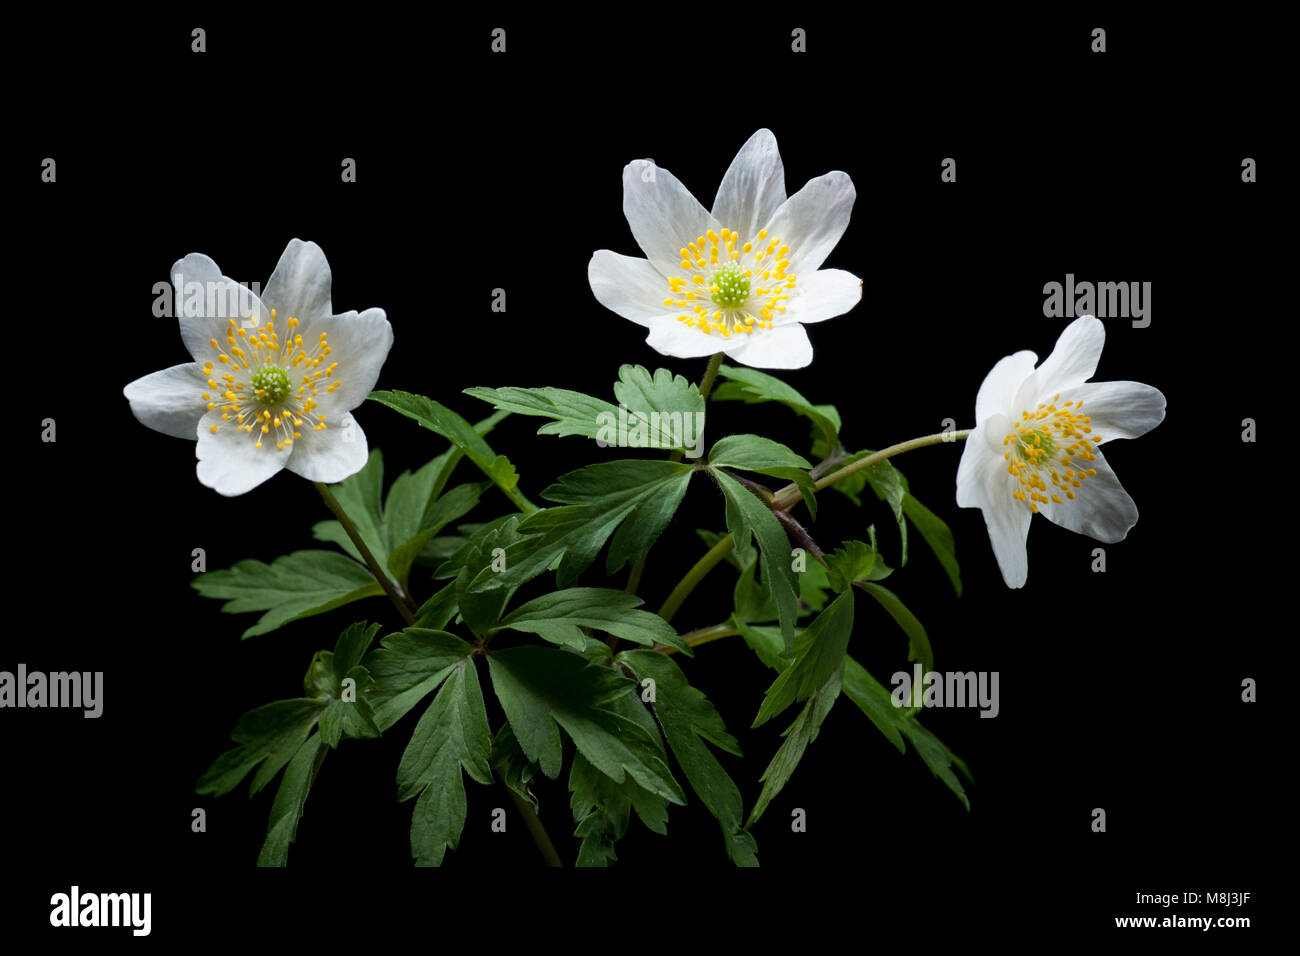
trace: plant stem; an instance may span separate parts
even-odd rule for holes
[[[736,635],[741,632],[729,623],[726,622],[701,629],[681,635],[682,640],[690,647],[694,647],[727,637]],[[654,649],[666,654],[678,653],[678,648],[666,645],[656,645]]]
[[[703,578],[735,548],[734,537],[730,534],[714,545],[683,577],[667,598],[657,614],[668,622]],[[862,469],[907,451],[943,442],[966,439],[972,430],[964,430],[930,435],[903,442],[866,456],[835,471],[815,483],[816,490],[821,490]],[[786,512],[802,499],[802,493],[792,484],[779,490],[769,505],[773,511]]]
[[[548,867],[562,868],[564,865],[547,832],[530,803],[506,784],[504,772],[498,768],[497,775],[502,785],[505,786],[516,808],[524,820],[525,825]]]
[[[395,606],[408,626],[415,624],[414,612],[416,608],[410,597],[400,592],[380,566],[366,545],[357,529],[327,485],[320,482],[313,482],[328,508],[336,517],[363,558],[367,567]]]
[[[937,433],[896,444],[850,463],[815,482],[814,489],[820,491],[855,473],[896,455],[918,448],[940,443],[951,442],[967,438],[972,430],[968,429],[954,432]],[[786,511],[802,500],[802,492],[792,484],[778,491],[772,504],[774,510]]]
[[[703,578],[734,549],[735,540],[733,535],[729,534],[724,538],[720,539],[686,574],[672,591],[657,613],[666,621],[670,621],[683,602]]]
[[[702,399],[706,401],[713,387],[724,353],[720,352],[712,356],[698,386],[698,390]],[[648,549],[634,564],[629,574],[625,590],[628,594],[635,594],[639,586],[648,557]],[[670,456],[670,461],[678,462],[684,457],[683,449],[675,449]],[[611,651],[617,646],[617,638],[611,638],[610,643]]]

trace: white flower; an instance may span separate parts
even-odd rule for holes
[[[588,270],[590,286],[601,305],[649,329],[647,344],[662,354],[686,359],[723,352],[738,363],[765,368],[801,368],[812,362],[812,346],[802,326],[848,312],[861,299],[861,279],[842,270],[819,268],[844,233],[856,195],[848,174],[836,171],[811,180],[794,197],[786,198],[783,166],[773,133],[762,128],[740,149],[723,178],[710,214],[676,177],[647,159],[627,164],[623,174],[623,207],[633,235],[647,259],[633,258],[602,249],[593,255]]]
[[[226,496],[244,494],[284,468],[310,480],[333,484],[362,469],[368,455],[366,438],[350,412],[370,394],[392,343],[392,330],[382,308],[334,315],[331,302],[331,273],[324,254],[316,244],[295,239],[288,244],[259,299],[251,290],[222,275],[213,260],[195,252],[176,262],[171,272],[178,296],[181,339],[194,361],[147,375],[123,389],[136,418],[149,427],[175,437],[197,439],[197,475],[200,482]]]
[[[1024,350],[1001,359],[983,381],[976,400],[976,426],[967,439],[957,474],[957,504],[982,509],[993,549],[1007,586],[1021,588],[1027,579],[1026,540],[1032,515],[1039,512],[1056,524],[1108,544],[1123,540],[1139,518],[1136,506],[1097,447],[1111,439],[1139,437],[1160,423],[1165,415],[1165,397],[1157,388],[1134,382],[1086,382],[1094,373],[1105,339],[1103,323],[1092,316],[1081,316],[1063,330],[1051,355],[1035,369],[1035,353]]]

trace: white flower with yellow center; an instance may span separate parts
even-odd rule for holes
[[[685,358],[724,353],[736,362],[762,368],[801,368],[812,362],[812,346],[802,324],[818,322],[848,312],[861,298],[862,281],[844,270],[819,269],[847,227],[856,192],[848,175],[837,171],[810,180],[796,195],[786,198],[782,163],[773,134],[764,128],[753,135],[735,157],[722,180],[711,212],[707,212],[675,176],[646,159],[626,165],[623,176],[624,213],[645,260],[600,249],[592,256],[588,271],[590,286],[601,305],[649,329],[647,343],[663,355]]]
[[[212,259],[195,252],[178,261],[171,270],[178,296],[181,338],[194,361],[147,375],[126,386],[124,393],[136,418],[149,427],[175,437],[197,439],[197,474],[200,482],[226,496],[244,494],[284,468],[310,480],[333,484],[361,470],[369,456],[366,439],[350,412],[370,394],[392,343],[392,330],[382,308],[334,315],[331,300],[331,271],[318,245],[294,239],[288,244],[260,297],[222,274]]]
[[[1138,437],[1162,422],[1165,414],[1165,397],[1158,389],[1136,382],[1087,382],[1094,373],[1106,338],[1102,321],[1083,315],[1063,330],[1051,355],[1035,369],[1036,354],[1025,350],[999,360],[982,384],[976,400],[976,426],[967,439],[957,474],[957,504],[982,509],[995,555],[1007,586],[1019,589],[1026,581],[1028,567],[1026,541],[1032,515],[1040,513],[1056,524],[1108,544],[1123,540],[1138,519],[1138,509],[1104,458],[1099,446],[1113,439]]]

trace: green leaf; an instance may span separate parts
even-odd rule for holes
[[[374,710],[376,724],[385,731],[399,720],[445,679],[452,669],[462,663],[473,651],[473,647],[455,635],[441,631],[419,628],[409,628],[382,638],[380,647],[365,656],[364,665],[374,682],[368,698]]]
[[[311,786],[328,749],[317,735],[312,735],[300,748],[289,764],[273,802],[267,834],[257,861],[259,867],[286,867],[290,843],[294,842],[298,825]]]
[[[812,421],[831,445],[836,445],[841,424],[839,414],[832,405],[812,405],[800,393],[777,378],[751,368],[722,365],[719,369],[719,374],[730,381],[715,388],[712,397],[716,400],[742,400],[750,404],[771,401],[778,402]]]
[[[260,766],[251,784],[251,793],[258,793],[292,759],[314,728],[327,703],[324,698],[296,698],[278,701],[251,710],[241,717],[231,736],[237,747],[220,755],[198,781],[196,793],[220,796],[230,791],[255,767]]]
[[[814,483],[806,470],[812,467],[808,461],[781,443],[755,435],[735,435],[724,437],[715,444],[709,453],[709,463],[716,467],[731,467],[780,478],[794,482],[802,492],[812,517],[816,519],[816,506]]]
[[[729,505],[727,516],[729,529],[735,536],[738,547],[743,544],[747,548],[751,534],[756,538],[761,555],[763,580],[770,588],[777,607],[779,621],[788,646],[792,645],[797,617],[797,597],[798,583],[791,561],[791,548],[784,529],[768,507],[754,495],[724,472],[714,471],[714,475],[720,486]]]
[[[504,783],[518,795],[529,802],[535,812],[539,809],[539,801],[528,786],[538,770],[536,763],[528,760],[521,749],[510,725],[507,721],[502,725],[493,742],[491,761],[493,770],[503,770]]]
[[[684,804],[685,796],[670,773],[654,740],[634,721],[617,713],[613,705],[616,698],[635,691],[637,684],[611,669],[587,662],[568,651],[557,648],[522,646],[492,652],[488,656],[494,687],[521,748],[552,779],[559,774],[562,754],[559,728],[563,728],[579,750],[595,768],[618,784],[629,776],[642,788],[673,803]]]
[[[528,516],[518,527],[523,539],[506,549],[507,570],[500,575],[496,586],[516,586],[546,567],[551,554],[562,550],[564,554],[557,571],[558,586],[567,587],[589,566],[607,539],[613,535],[605,568],[610,575],[645,553],[670,521],[695,469],[691,465],[661,460],[620,460],[592,465],[566,474],[543,492],[543,496],[564,506],[548,508]],[[486,572],[480,572],[474,586],[493,585]]]
[[[903,509],[905,514],[937,557],[950,580],[958,597],[963,593],[959,566],[955,556],[955,542],[952,534],[946,523],[927,508],[908,492],[903,498]]]
[[[657,643],[678,648],[691,657],[692,651],[680,638],[673,627],[656,614],[636,609],[644,603],[641,599],[621,590],[597,588],[571,588],[542,596],[519,607],[500,622],[500,627],[537,634],[554,643],[582,649],[587,642],[582,627],[594,628],[637,644],[652,646]]]
[[[244,631],[243,638],[267,633],[293,621],[320,614],[360,599],[383,594],[383,589],[365,567],[337,553],[321,550],[303,550],[278,558],[270,565],[254,560],[242,560],[225,570],[210,571],[197,576],[191,586],[207,597],[227,600],[220,610],[226,613],[265,611],[257,623]]]
[[[827,682],[810,696],[795,721],[783,734],[785,739],[760,779],[764,784],[745,827],[751,828],[789,780],[807,748],[816,738],[822,724],[840,693],[842,669],[841,661],[841,669],[835,672]]]
[[[970,805],[965,791],[953,770],[954,766],[969,778],[970,774],[965,765],[907,709],[896,706],[893,696],[859,664],[850,657],[846,661],[844,676],[844,691],[901,753],[905,751],[904,738],[911,741],[914,747],[935,776],[953,792],[969,811]]]
[[[767,692],[753,725],[757,728],[795,702],[809,699],[841,672],[854,623],[854,605],[852,591],[847,591],[836,598],[799,636],[794,645],[793,663],[779,674]]]
[[[738,866],[758,866],[752,839],[742,833],[743,807],[739,789],[707,745],[705,741],[737,756],[741,755],[739,744],[726,729],[721,717],[702,692],[691,686],[675,662],[661,652],[632,650],[617,655],[641,682],[650,677],[655,683],[654,709],[672,751],[693,789],[721,825],[728,853]]]
[[[614,844],[625,834],[633,807],[651,832],[666,834],[667,804],[663,798],[642,788],[629,776],[620,782],[615,782],[595,768],[580,752],[574,756],[570,774],[571,806],[576,825],[575,835],[582,839],[577,860],[578,867],[607,866],[616,859]]]
[[[464,389],[465,393],[494,405],[497,409],[522,415],[546,417],[555,420],[542,425],[538,430],[538,435],[577,436],[597,438],[601,427],[601,415],[613,415],[617,421],[618,409],[609,402],[572,390],[551,387],[535,388],[506,387],[502,388],[475,387]]]
[[[843,546],[826,556],[827,562],[827,581],[838,592],[843,592],[849,589],[853,583],[861,580],[874,581],[881,580],[892,574],[892,569],[885,564],[874,547],[874,533],[872,533],[873,543],[869,544],[856,540],[846,541]]]
[[[456,849],[466,819],[466,799],[461,769],[479,783],[489,784],[493,781],[489,761],[492,740],[481,690],[472,660],[467,658],[454,666],[435,698],[418,723],[401,760],[397,776],[399,801],[419,796],[412,818],[411,847],[418,866],[440,866],[447,848]]]
[[[891,616],[908,637],[909,643],[908,661],[920,661],[925,674],[933,670],[933,652],[925,628],[915,616],[894,593],[881,585],[868,581],[855,581],[856,585],[877,600]]]
[[[731,623],[738,631],[747,644],[765,665],[778,671],[784,670],[790,663],[785,646],[783,635],[779,627],[770,627],[754,625],[733,616]]]
[[[889,460],[883,460],[861,470],[877,496],[889,505],[894,515],[900,533],[901,547],[900,567],[906,565],[908,553],[908,536],[903,504],[906,493],[906,482]]]
[[[538,434],[575,435],[596,439],[612,444],[624,444],[619,435],[623,430],[629,447],[664,449],[698,450],[698,440],[702,430],[695,427],[699,419],[685,417],[704,413],[704,401],[693,384],[665,369],[659,369],[652,375],[642,366],[625,365],[620,368],[620,381],[614,385],[615,395],[626,410],[621,416],[619,406],[583,393],[557,388],[470,388],[465,392],[490,403],[497,408],[515,413],[555,419],[539,428]]]
[[[527,512],[534,508],[517,489],[518,477],[516,470],[506,457],[495,454],[481,434],[462,417],[444,406],[426,397],[401,391],[372,391],[369,398],[387,406],[447,439],[458,449],[518,506]]]

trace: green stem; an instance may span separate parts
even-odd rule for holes
[[[335,515],[362,557],[367,567],[395,606],[408,626],[413,626],[415,622],[414,613],[417,609],[409,596],[400,592],[379,564],[363,540],[358,530],[328,486],[320,482],[313,482],[328,508]]]
[[[915,449],[935,444],[967,439],[972,430],[968,429],[954,432],[937,433],[896,444],[850,463],[815,482],[814,489],[820,491],[855,473],[896,455]],[[772,504],[773,510],[786,511],[802,500],[802,492],[793,484],[778,491]]]
[[[734,537],[730,534],[714,545],[683,577],[667,598],[658,613],[668,622],[703,578],[735,548]],[[914,439],[894,445],[853,462],[817,481],[814,487],[818,490],[828,487],[857,471],[904,452],[929,445],[966,439],[972,430],[936,434]],[[791,485],[779,490],[769,505],[775,511],[787,511],[803,498],[797,486]]]
[[[697,387],[702,399],[706,401],[713,387],[724,353],[720,352],[712,356],[704,373]],[[648,550],[634,564],[629,574],[625,590],[628,594],[635,594],[639,586],[648,557]],[[670,461],[678,462],[684,457],[683,449],[675,449],[670,456]],[[610,642],[611,650],[617,646],[617,638],[612,638]]]
[[[724,538],[720,539],[686,574],[669,595],[657,613],[666,621],[670,621],[681,605],[703,578],[734,549],[735,540],[733,535],[729,534]]]
[[[694,647],[727,637],[736,635],[741,632],[729,623],[723,623],[701,629],[681,635],[682,640],[690,647]],[[665,654],[672,654],[677,652],[678,648],[665,645],[656,645],[655,649]]]
[[[498,768],[497,775],[503,786],[505,786],[516,808],[524,820],[525,825],[544,859],[548,867],[562,868],[564,865],[547,832],[529,802],[507,785],[503,771]]]

